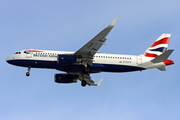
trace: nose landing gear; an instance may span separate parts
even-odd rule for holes
[[[28,72],[26,72],[26,73],[27,78],[30,74],[30,69],[32,68],[28,67]]]

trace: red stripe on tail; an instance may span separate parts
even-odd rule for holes
[[[158,57],[158,55],[150,53],[145,53],[144,56],[149,57]]]
[[[168,44],[169,42],[170,37],[166,37],[162,39],[153,43],[151,46],[152,47],[156,46],[160,44]]]

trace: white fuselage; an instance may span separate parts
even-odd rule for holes
[[[153,58],[147,57],[145,57],[141,55],[140,56],[128,55],[112,54],[108,54],[102,53],[104,54],[98,53],[94,54],[93,63],[92,67],[88,67],[91,69],[91,73],[102,72],[124,72],[135,71],[139,71],[147,69],[154,68],[161,66],[165,66],[166,65],[162,62],[157,63],[155,64],[149,61]],[[74,52],[59,51],[39,50],[22,50],[9,57],[5,60],[11,64],[24,67],[39,68],[48,68],[60,70],[67,72],[77,72],[81,71],[81,69],[84,69],[82,65],[80,64],[64,64],[66,65],[58,64],[57,61],[57,56],[60,54],[73,54]]]

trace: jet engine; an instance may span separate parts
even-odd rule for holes
[[[57,63],[60,63],[58,64],[63,63],[77,63],[81,62],[81,59],[79,59],[76,57],[72,55],[69,55],[61,54],[57,56]]]
[[[77,78],[72,75],[66,74],[55,74],[54,77],[55,82],[58,83],[76,83],[77,82]]]

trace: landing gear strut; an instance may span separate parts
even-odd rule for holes
[[[28,67],[28,72],[26,72],[26,76],[29,76],[30,74],[30,67]]]
[[[83,79],[81,83],[82,87],[85,87],[86,85],[86,81],[84,80]]]

